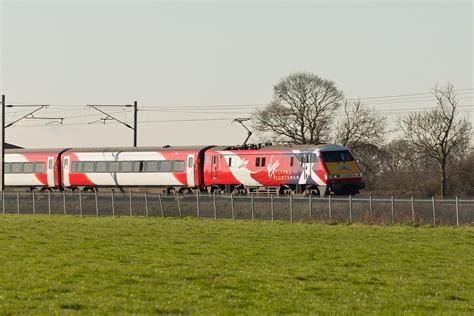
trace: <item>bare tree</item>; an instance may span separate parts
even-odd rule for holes
[[[383,143],[385,134],[386,118],[382,116],[375,111],[366,107],[359,101],[351,103],[346,101],[343,108],[343,116],[336,128],[336,142],[337,142],[345,146],[349,146],[355,149],[363,144],[368,144],[379,145]]]
[[[330,133],[330,126],[332,122],[335,111],[340,107],[343,97],[343,93],[335,86],[334,82],[324,79],[312,73],[301,72],[292,74],[281,80],[278,84],[274,86],[274,94],[272,103],[264,109],[254,113],[254,128],[263,133],[270,133],[278,139],[292,142],[300,144],[315,144],[328,140]]]
[[[452,84],[449,84],[445,87],[435,86],[433,93],[436,100],[436,108],[432,110],[410,114],[399,121],[399,125],[404,134],[406,139],[414,145],[418,154],[429,157],[436,161],[439,167],[440,181],[441,182],[440,189],[441,197],[445,197],[447,190],[447,175],[446,168],[449,161],[453,157],[457,155],[462,155],[468,148],[470,140],[471,124],[466,118],[460,118],[457,109],[458,101]]]

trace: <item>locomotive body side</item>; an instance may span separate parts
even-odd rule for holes
[[[149,187],[194,187],[199,185],[199,150],[160,150],[160,148],[138,150],[109,148],[102,150],[92,149],[88,150],[80,149],[73,149],[63,154],[62,159],[64,186],[69,188],[86,187],[136,187],[140,186]]]
[[[204,168],[204,184],[208,187],[214,186],[219,187],[223,186],[264,187],[281,187],[280,193],[285,188],[309,192],[313,190],[325,194],[332,192],[336,194],[354,194],[364,187],[361,183],[362,177],[359,167],[346,147],[335,145],[316,145],[311,147],[299,146],[275,149],[267,148],[256,150],[208,150],[205,155]]]
[[[61,150],[52,151],[48,151],[25,149],[15,149],[11,150],[7,150],[5,156],[5,186],[10,187],[47,188],[55,188],[61,186],[61,181],[60,158]]]
[[[211,150],[206,152],[206,157],[204,165],[204,182],[206,186],[221,185],[266,186],[302,185],[306,186],[319,185],[325,185],[324,168],[318,161],[315,151],[285,150],[229,150],[225,151]]]

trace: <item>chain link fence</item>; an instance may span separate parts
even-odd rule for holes
[[[191,216],[201,218],[241,220],[272,220],[335,223],[359,223],[385,225],[391,224],[434,225],[474,225],[474,199],[436,199],[352,197],[315,197],[268,195],[250,195],[240,196],[228,195],[186,194],[166,195],[153,193],[79,192],[10,192],[6,191],[1,194],[2,214],[61,214],[85,216],[108,216],[181,217]]]

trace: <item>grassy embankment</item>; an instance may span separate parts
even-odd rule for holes
[[[423,312],[474,313],[474,230],[470,228],[431,228],[309,225],[295,223],[198,220],[194,219],[126,218],[84,218],[64,216],[10,216],[0,216],[0,314],[97,313],[101,314],[120,313],[159,314],[304,313],[329,312],[339,313],[394,312]]]

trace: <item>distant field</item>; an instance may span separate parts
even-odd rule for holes
[[[258,221],[232,221],[184,219],[94,217],[7,215],[0,217],[0,314],[54,314],[74,313],[121,314],[125,313],[148,314],[196,314],[359,313],[436,313],[474,314],[474,228],[432,228],[311,225],[307,224]]]

